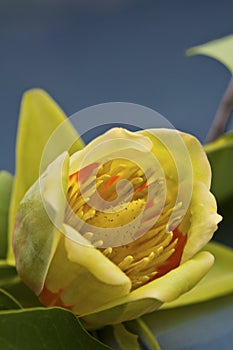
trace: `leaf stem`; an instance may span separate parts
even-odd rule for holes
[[[156,339],[145,322],[140,318],[139,318],[135,320],[137,323],[141,332],[150,345],[152,350],[161,350],[161,349]]]
[[[216,113],[212,124],[208,133],[205,141],[206,143],[211,142],[218,138],[224,131],[226,127],[228,121],[232,110],[233,108],[233,77],[232,77],[224,94],[221,100]]]

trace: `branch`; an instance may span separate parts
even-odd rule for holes
[[[232,110],[233,108],[233,77],[232,77],[227,88],[225,93],[219,105],[215,116],[212,124],[206,138],[206,143],[211,142],[218,138],[224,131],[226,127],[228,121]]]

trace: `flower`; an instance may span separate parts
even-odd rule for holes
[[[154,311],[164,303],[174,300],[197,284],[212,266],[214,259],[209,252],[199,252],[211,238],[221,218],[217,213],[216,202],[210,191],[211,170],[203,148],[193,136],[170,129],[156,129],[134,132],[119,128],[114,128],[94,140],[82,150],[75,153],[70,157],[66,151],[52,162],[25,195],[21,203],[16,217],[13,242],[17,270],[22,279],[38,296],[41,303],[47,306],[59,306],[69,309],[81,318],[88,328],[95,328],[136,318],[143,314]]]

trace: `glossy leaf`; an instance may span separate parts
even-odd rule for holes
[[[16,283],[11,283],[14,281],[10,280],[8,284],[3,286],[4,290],[11,294],[14,298],[18,300],[23,307],[28,308],[42,306],[37,297],[32,290],[28,287],[18,278],[15,282]]]
[[[188,50],[187,51],[187,55],[194,55],[201,54],[209,56],[219,61],[223,64],[233,73],[233,35],[228,35],[230,36],[227,36],[217,40],[211,41],[202,45],[194,47]]]
[[[219,204],[219,211],[223,216],[224,217],[223,221],[219,224],[219,229],[216,234],[215,239],[216,240],[232,248],[233,248],[233,237],[232,233],[233,221],[233,214],[232,216],[233,210],[233,194],[229,199]]]
[[[123,324],[113,325],[114,331],[114,335],[116,340],[118,344],[122,350],[140,350],[140,347],[138,341],[138,336],[130,332],[125,328]]]
[[[226,200],[233,195],[233,183],[232,179],[233,171],[233,165],[232,161],[233,157],[233,132],[225,134],[219,138],[215,141],[206,145],[205,150],[211,165],[213,177],[212,175],[212,190],[217,198],[218,202],[221,202]]]
[[[9,265],[5,263],[7,262],[2,260],[1,262],[0,260],[0,287],[3,287],[8,286],[8,285],[17,283],[19,280],[19,278],[14,267]]]
[[[204,248],[215,256],[215,263],[211,269],[205,277],[191,290],[174,301],[163,305],[162,308],[170,308],[177,307],[189,304],[193,304],[225,295],[229,294],[233,292],[233,249],[232,249],[221,244],[215,242],[211,242]]]
[[[45,147],[52,133],[67,119],[64,113],[52,99],[43,90],[35,89],[25,93],[22,100],[19,123],[18,130],[16,152],[16,172],[10,211],[9,226],[9,242],[11,242],[15,215],[18,208],[19,204],[25,193],[38,177],[40,168],[41,158]],[[83,145],[72,126],[66,122],[59,139],[57,137],[51,150],[52,154],[49,155],[48,164],[63,151],[68,139],[73,141],[72,152],[81,149]],[[13,252],[9,244],[8,259],[11,263],[14,263]]]
[[[5,291],[1,289],[0,290],[0,310],[5,310],[20,309],[21,307],[21,306],[17,300],[13,298],[10,294]]]
[[[0,174],[0,259],[6,259],[8,238],[7,239],[8,231],[8,217],[9,207],[11,195],[13,180],[13,178],[11,174],[5,171],[1,171]]]
[[[0,288],[3,288],[5,292],[10,294],[12,298],[16,299],[22,306],[27,307],[41,306],[41,305],[38,299],[35,295],[20,279],[16,271],[15,267],[6,264],[6,261],[0,261]]]
[[[85,350],[89,349],[94,350],[109,350],[110,348],[89,335],[82,327],[76,317],[70,312],[59,308],[47,309],[37,308],[39,309],[33,309],[5,312],[0,312],[0,349],[19,350],[19,349],[30,350],[52,350],[50,349],[62,350],[66,349],[73,350]]]

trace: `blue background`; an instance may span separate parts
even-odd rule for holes
[[[203,142],[209,128],[220,99],[230,79],[230,75],[226,68],[216,61],[203,56],[187,58],[184,51],[188,48],[233,33],[233,2],[229,0],[198,0],[194,1],[176,0],[91,0],[69,1],[61,0],[13,1],[1,0],[0,5],[0,114],[1,121],[0,136],[0,168],[14,172],[14,152],[16,132],[20,102],[23,92],[29,88],[40,87],[48,91],[69,116],[85,107],[100,103],[114,101],[123,101],[141,104],[156,110],[166,117],[176,128],[193,133]],[[147,320],[158,336],[163,349],[197,350],[208,349],[232,349],[233,337],[233,319],[232,296],[211,302],[212,307],[208,308],[208,303],[183,309],[186,321],[178,322],[178,313],[174,316],[178,324],[168,322],[161,327],[148,316]]]
[[[230,76],[226,68],[216,61],[203,56],[186,58],[185,49],[233,33],[233,24],[232,20],[233,4],[232,0],[200,0],[192,1],[178,0],[174,1],[162,0],[54,0],[23,0],[19,1],[0,0],[0,113],[1,119],[0,142],[0,168],[14,171],[14,153],[16,129],[20,102],[23,92],[31,87],[42,87],[53,96],[68,115],[90,105],[112,101],[124,101],[138,103],[157,110],[172,122],[176,128],[193,133],[203,141]]]

